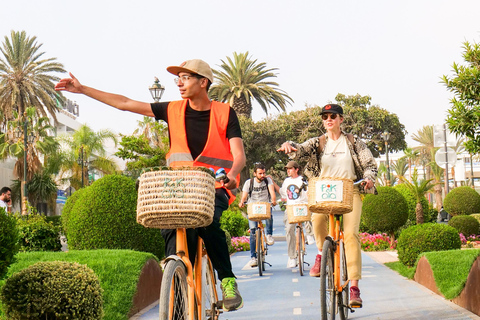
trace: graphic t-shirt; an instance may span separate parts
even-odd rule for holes
[[[269,197],[268,187],[265,181],[258,182],[256,178],[252,178],[252,179],[247,180],[244,185],[242,191],[245,192],[249,193],[250,188],[250,184],[253,179],[254,183],[253,188],[251,195],[248,200],[247,203],[261,202],[270,202]],[[273,185],[273,181],[269,178],[264,178],[269,180],[268,181],[268,186]]]
[[[280,194],[283,199],[287,198],[287,205],[299,204],[308,203],[308,198],[307,193],[305,189],[300,190],[302,187],[304,182],[301,175],[297,177],[293,178],[289,177],[285,179],[280,190]]]

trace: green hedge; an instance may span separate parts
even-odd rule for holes
[[[18,225],[20,236],[20,251],[60,251],[62,247],[60,240],[60,228],[55,226],[51,222],[47,222],[45,216],[38,214],[32,214],[25,216],[18,216]]]
[[[394,185],[394,189],[401,193],[404,197],[406,201],[408,209],[408,225],[412,225],[416,224],[416,207],[417,201],[413,191],[408,188],[405,184],[399,184],[395,186]],[[432,221],[432,217],[429,216],[430,212],[429,210],[429,206],[428,202],[426,198],[421,198],[421,204],[423,209],[424,217],[424,222]]]
[[[4,209],[0,207],[0,280],[4,277],[10,264],[14,262],[16,253],[19,251],[19,232],[17,226],[17,220],[13,216],[7,215]]]
[[[475,218],[471,216],[460,215],[458,216],[454,216],[448,221],[448,225],[451,226],[456,229],[459,234],[461,233],[462,234],[466,237],[473,235],[478,235],[479,233],[480,224],[479,221]]]
[[[470,187],[466,186],[463,186],[452,189],[445,197],[443,204],[444,208],[451,216],[464,215],[468,215],[480,212],[480,195],[474,190]]]
[[[90,320],[103,319],[103,306],[102,291],[98,278],[92,270],[84,265],[59,261],[52,262],[39,262],[13,275],[7,279],[1,290],[0,295],[6,315],[11,319],[79,319]]]
[[[452,227],[447,225],[434,223],[426,223],[423,224],[411,226],[403,230],[397,242],[397,249],[399,261],[405,265],[410,267],[414,266],[419,254],[424,252],[448,250],[459,249],[461,248],[461,241],[458,232]]]
[[[66,202],[63,221],[69,249],[128,249],[153,253],[160,259],[164,257],[164,242],[159,229],[148,229],[137,223],[136,218],[137,192],[135,186],[135,182],[127,177],[119,175],[110,175],[97,180],[90,186],[74,193]],[[78,197],[74,197],[77,192],[82,192]],[[68,202],[74,201],[73,206]]]

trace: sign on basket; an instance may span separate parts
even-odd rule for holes
[[[343,202],[343,181],[339,180],[320,180],[316,181],[315,190],[316,191],[315,198],[316,202],[330,201]]]
[[[307,205],[302,205],[304,206],[297,206],[293,207],[293,216],[298,217],[306,217],[308,214],[308,209]]]
[[[266,205],[262,204],[253,204],[252,206],[252,210],[253,214],[257,215],[261,215],[266,216],[267,214]]]

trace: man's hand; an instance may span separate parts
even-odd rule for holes
[[[71,78],[65,78],[60,80],[55,86],[55,90],[58,91],[66,91],[74,93],[82,93],[82,86],[78,80],[78,79],[74,77],[72,73],[69,73],[69,74]]]
[[[297,151],[297,149],[292,146],[289,142],[284,142],[278,150],[277,148],[277,152],[285,152],[285,154],[288,154],[292,152]]]
[[[235,177],[229,177],[227,174],[227,181],[223,180],[221,180],[221,184],[226,188],[230,190],[234,189],[238,186],[237,185]]]

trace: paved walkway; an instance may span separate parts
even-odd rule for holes
[[[232,257],[233,269],[237,277],[240,291],[244,300],[244,307],[238,311],[221,314],[220,319],[271,319],[280,320],[303,319],[319,319],[319,280],[306,275],[301,278],[297,268],[291,269],[286,268],[287,258],[286,242],[284,241],[283,212],[274,212],[274,237],[277,243],[270,247],[266,261],[271,263],[272,267],[267,266],[263,277],[259,277],[257,268],[251,268],[247,265],[250,258],[249,252],[236,253]],[[360,282],[360,286],[364,307],[349,315],[349,319],[452,319],[459,320],[480,318],[474,314],[437,295],[415,282],[407,279],[383,265],[383,263],[397,260],[395,252],[363,252],[362,257],[363,261],[362,268],[363,278]],[[158,303],[131,319],[146,320],[158,320]],[[306,261],[313,264],[316,252],[315,245],[308,245]]]

